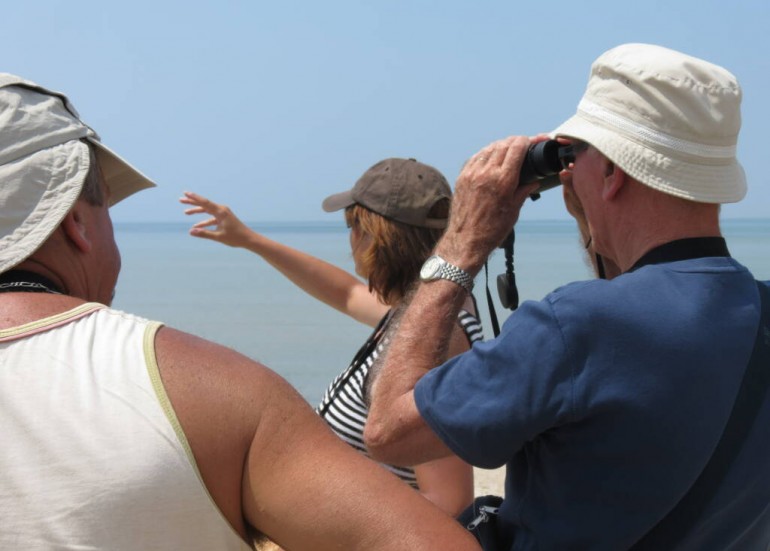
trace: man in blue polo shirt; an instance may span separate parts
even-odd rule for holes
[[[443,361],[449,327],[473,277],[509,231],[533,186],[518,183],[519,168],[531,139],[515,137],[490,144],[467,162],[458,180],[450,224],[422,281],[402,317],[373,387],[367,442],[374,457],[393,463],[414,464],[452,453],[481,468],[507,467],[505,494],[494,531],[501,549],[626,549],[636,545],[651,547],[650,533],[674,510],[704,470],[723,435],[757,339],[761,305],[753,274],[731,257],[719,227],[719,204],[740,201],[746,193],[745,175],[735,156],[740,122],[741,90],[733,74],[711,63],[653,45],[626,44],[606,52],[594,62],[587,88],[576,114],[553,133],[574,146],[575,162],[561,175],[565,195],[583,210],[593,248],[622,272],[615,279],[577,282],[556,290],[540,302],[526,302],[508,318],[499,337],[430,370]],[[660,548],[703,549],[768,549],[770,537],[770,400],[765,395],[733,461],[719,475],[713,497],[699,506],[692,524],[679,523],[680,534],[657,540]]]

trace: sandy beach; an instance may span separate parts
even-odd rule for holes
[[[474,467],[474,478],[475,496],[491,495],[489,494],[504,496],[504,491],[505,467],[491,470],[482,469]]]

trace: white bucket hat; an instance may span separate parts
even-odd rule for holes
[[[605,52],[593,63],[586,91],[578,106],[577,113],[554,131],[553,135],[573,138],[589,143],[634,179],[662,192],[697,202],[712,203],[739,202],[746,194],[745,173],[736,158],[737,139],[741,123],[740,107],[742,92],[736,78],[722,67],[663,47],[644,44],[625,44]]]
[[[0,274],[23,261],[38,249],[58,226],[77,200],[90,167],[89,147],[81,139],[86,138],[93,146],[106,183],[111,193],[110,206],[138,191],[156,185],[101,143],[95,131],[81,121],[77,112],[64,95],[41,87],[34,83],[8,73],[0,73]]]

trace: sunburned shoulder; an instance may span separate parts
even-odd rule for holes
[[[308,404],[286,381],[263,365],[231,349],[175,329],[161,328],[156,335],[155,346],[157,363],[163,386],[186,439],[190,446],[203,481],[214,501],[233,527],[245,538],[247,530],[241,492],[244,482],[244,466],[248,460],[258,465],[275,452],[275,445],[284,439],[283,431],[295,426],[309,426],[318,419]]]
[[[60,315],[85,305],[83,300],[68,296],[44,293],[2,293],[0,297],[0,310],[4,313],[0,321],[0,329],[15,327]]]
[[[269,396],[278,387],[287,390],[291,388],[283,379],[265,366],[232,349],[185,332],[163,326],[156,335],[155,350],[159,368],[165,384],[167,380],[179,379],[185,388],[204,394],[215,394],[224,392],[231,401],[246,396],[251,402],[254,397],[266,392]]]

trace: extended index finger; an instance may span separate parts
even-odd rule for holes
[[[196,207],[185,209],[184,212],[185,215],[191,215],[205,213],[206,211],[202,207],[196,206]]]

